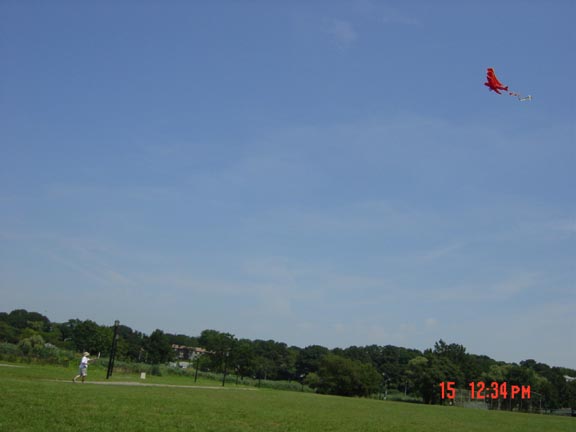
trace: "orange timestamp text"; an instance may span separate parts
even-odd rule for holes
[[[531,399],[531,391],[530,386],[510,385],[506,382],[499,383],[497,382],[492,382],[488,384],[481,381],[479,382],[470,382],[468,385],[470,389],[470,399],[474,400],[497,399],[501,398],[506,399],[509,397],[511,399]],[[441,394],[441,399],[455,399],[457,390],[455,387],[455,382],[448,381],[439,383]]]

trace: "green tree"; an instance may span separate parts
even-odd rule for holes
[[[333,354],[327,354],[320,362],[318,373],[320,381],[317,385],[317,390],[321,393],[348,396],[367,396],[377,392],[381,381],[381,376],[371,364],[365,363],[358,360],[353,360]]]
[[[255,354],[252,341],[248,339],[239,339],[236,344],[232,363],[235,371],[240,377],[251,376],[256,376]]]
[[[143,333],[136,331],[129,327],[121,324],[118,329],[117,359],[119,359],[137,362],[145,360],[142,354],[144,353],[143,345],[144,343],[144,337]]]
[[[167,333],[166,335],[168,338],[170,343],[172,344],[191,347],[196,347],[199,345],[198,342],[198,338],[185,335],[181,334],[174,335],[174,334]]]
[[[460,369],[452,361],[445,357],[437,356],[429,352],[426,356],[420,356],[413,359],[409,362],[408,373],[415,387],[423,399],[425,403],[433,404],[442,402],[441,395],[440,383],[445,382],[455,382],[455,387],[462,387],[464,383],[464,378]]]
[[[576,411],[576,381],[572,381],[567,383],[566,388],[566,406],[571,408],[574,411]]]
[[[71,338],[75,348],[79,352],[87,351],[93,354],[101,353],[107,355],[110,349],[113,335],[112,328],[101,326],[90,320],[76,322],[71,333]]]
[[[284,363],[282,367],[280,379],[299,380],[299,377],[297,373],[296,365],[300,350],[300,349],[294,346],[292,346],[287,349],[286,354],[284,358]]]
[[[295,365],[297,352],[291,351],[285,343],[280,343],[273,340],[255,340],[252,345],[252,348],[256,357],[260,358],[260,364],[265,365],[265,376],[269,379],[277,380],[281,379],[288,380],[293,378],[296,372]]]
[[[17,343],[19,338],[18,336],[19,334],[18,329],[11,326],[8,322],[4,321],[0,321],[0,342]]]
[[[17,344],[23,354],[28,356],[30,355],[34,355],[41,351],[44,347],[45,343],[44,339],[39,335],[35,335],[28,338],[23,339]]]
[[[296,372],[298,376],[307,375],[312,372],[318,372],[322,358],[329,354],[330,352],[327,348],[317,345],[312,345],[306,347],[300,351],[296,363]]]
[[[233,368],[235,363],[234,354],[235,356],[234,349],[237,341],[233,335],[229,333],[225,333],[210,329],[203,330],[198,340],[199,344],[208,351],[209,355],[204,359],[202,361],[203,368],[208,368],[214,371],[223,371],[225,366]]]
[[[318,388],[321,384],[321,379],[317,373],[313,372],[312,372],[307,375],[306,374],[300,382],[314,389]]]
[[[13,327],[20,329],[24,329],[29,327],[33,327],[38,331],[46,331],[49,329],[50,323],[49,319],[43,315],[39,313],[35,312],[29,312],[24,309],[17,309],[10,312],[6,318],[8,323]]]
[[[162,330],[155,329],[149,337],[145,338],[144,346],[147,353],[147,363],[160,364],[166,363],[173,358],[173,351],[168,338]]]
[[[466,353],[466,348],[462,345],[454,343],[448,344],[441,339],[435,343],[433,352],[436,356],[448,359],[452,364],[457,366],[463,375],[463,384],[477,380],[482,371],[474,357]]]
[[[266,380],[273,379],[276,368],[275,363],[269,358],[265,357],[261,355],[255,355],[254,359],[255,375],[257,378]]]

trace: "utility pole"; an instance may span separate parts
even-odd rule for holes
[[[114,324],[114,334],[111,347],[108,367],[106,379],[109,379],[112,374],[114,365],[114,363],[116,352],[118,336],[119,320],[116,320]]]
[[[227,374],[227,367],[228,359],[230,352],[231,351],[227,350],[224,353],[224,366],[223,375],[222,386],[225,386],[225,382]]]
[[[196,363],[195,374],[194,378],[194,382],[197,382],[199,369],[200,363],[200,359],[202,354],[198,352],[195,352],[196,358],[197,358]]]

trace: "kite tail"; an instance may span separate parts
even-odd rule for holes
[[[531,95],[523,96],[520,94],[515,92],[511,92],[510,90],[509,95],[517,97],[519,101],[530,101],[532,100],[532,96]]]

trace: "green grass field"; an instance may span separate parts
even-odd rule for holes
[[[23,364],[23,368],[0,366],[0,431],[204,431],[286,431],[309,432],[328,431],[366,432],[375,431],[486,432],[575,431],[576,419],[527,414],[476,410],[452,407],[432,406],[363,399],[327,396],[305,393],[231,386],[224,388],[215,381],[199,381],[197,387],[139,386],[118,385],[120,382],[135,383],[140,381],[138,376],[115,374],[110,381],[111,385],[96,385],[95,382],[105,382],[105,371],[101,368],[90,369],[87,384],[73,384],[71,380],[77,369]],[[194,386],[193,380],[186,377],[166,376],[147,379],[145,383],[187,386]]]

